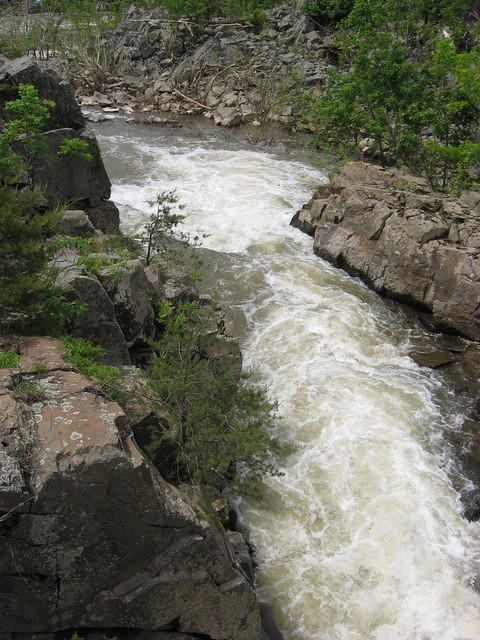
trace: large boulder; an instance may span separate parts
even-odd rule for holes
[[[110,198],[111,184],[103,164],[97,142],[94,136],[85,131],[76,132],[72,129],[66,128],[49,131],[44,134],[47,145],[46,153],[39,154],[33,168],[34,183],[45,186],[45,195],[51,204],[86,201],[94,206],[98,205],[103,200]],[[59,155],[59,150],[63,142],[77,137],[86,143],[86,151],[90,154],[91,160],[77,155]]]
[[[444,195],[432,192],[424,180],[405,174],[398,170],[379,167],[360,162],[346,164],[341,173],[333,178],[329,185],[322,185],[312,199],[294,218],[292,223],[314,236],[314,250],[316,254],[366,281],[374,289],[380,293],[410,304],[431,314],[435,326],[476,340],[480,339],[480,268],[478,228],[480,221],[479,198],[470,197],[470,203],[455,200]]]
[[[18,84],[33,84],[38,91],[40,98],[53,100],[55,104],[46,127],[52,129],[67,127],[79,130],[84,124],[84,119],[80,108],[75,99],[73,88],[69,83],[62,81],[52,69],[41,69],[28,55],[14,60],[0,61],[0,115],[5,115],[3,107],[5,102],[18,97]]]
[[[0,550],[0,628],[3,634],[29,634],[98,630],[172,631],[221,640],[261,640],[260,617],[254,590],[236,562],[228,539],[220,530],[201,519],[173,486],[167,484],[139,449],[131,435],[127,417],[119,405],[99,395],[89,380],[71,370],[61,359],[55,340],[25,337],[16,344],[21,356],[20,369],[7,371],[9,382],[3,390],[15,407],[9,438],[1,444],[0,475],[13,468],[10,496],[0,490],[0,516],[8,514],[14,501],[19,508],[1,523]],[[19,390],[26,384],[37,389],[34,398]],[[17,492],[21,473],[22,496]],[[28,502],[28,513],[21,503]]]
[[[54,264],[58,271],[57,285],[65,289],[69,297],[84,305],[84,311],[70,321],[69,332],[72,336],[87,339],[101,346],[105,351],[105,362],[114,365],[125,365],[130,364],[130,357],[125,337],[115,315],[115,306],[102,285],[94,275],[85,274],[77,262],[78,257],[76,253],[66,250],[56,256]]]
[[[120,227],[120,218],[119,211],[115,204],[110,200],[100,200],[89,198],[89,202],[83,206],[84,211],[85,211],[94,227],[104,233],[119,233]]]
[[[113,303],[116,317],[125,337],[128,347],[132,347],[139,340],[145,341],[154,337],[154,313],[151,301],[155,294],[155,289],[146,276],[143,265],[140,260],[131,260],[125,263],[125,268],[118,278],[108,273],[101,274],[101,280]]]

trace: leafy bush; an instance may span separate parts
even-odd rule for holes
[[[51,240],[58,227],[63,211],[59,208],[46,212],[40,206],[41,192],[33,187],[32,165],[45,148],[45,142],[41,133],[47,122],[53,102],[39,99],[37,90],[33,86],[20,84],[18,99],[5,104],[10,117],[0,135],[0,255],[0,330],[4,332],[31,333],[57,335],[62,333],[65,320],[78,312],[78,304],[67,302],[62,293],[54,284],[56,272],[47,264],[54,250]],[[30,188],[20,189],[17,183],[21,175],[27,175]]]
[[[17,368],[19,363],[19,356],[16,352],[11,350],[7,351],[0,350],[0,369],[9,368]]]
[[[5,108],[11,119],[6,122],[3,130],[0,134],[0,184],[15,183],[22,172],[31,171],[34,159],[46,149],[46,143],[41,134],[48,120],[50,111],[54,106],[54,101],[40,100],[36,89],[31,85],[20,84],[18,89],[19,95],[18,99],[6,103]],[[21,141],[21,152],[14,147]]]
[[[198,302],[179,303],[175,311],[171,305],[162,306],[160,321],[165,325],[164,333],[154,345],[157,354],[151,376],[152,387],[158,397],[164,402],[173,418],[173,450],[166,445],[172,441],[172,433],[154,432],[147,451],[162,471],[171,479],[191,481],[220,489],[233,484],[245,491],[255,491],[262,475],[275,472],[274,454],[280,455],[288,450],[271,435],[276,419],[276,406],[268,400],[264,387],[253,386],[237,380],[227,360],[210,357],[202,344],[211,319]],[[170,453],[170,459],[165,460],[166,453]]]
[[[478,133],[480,122],[480,49],[475,47],[468,51],[459,51],[452,39],[439,36],[444,23],[437,21],[438,17],[451,17],[451,10],[443,4],[434,10],[426,3],[390,0],[382,4],[376,0],[356,0],[353,9],[337,35],[337,42],[343,49],[347,69],[330,73],[319,99],[312,94],[305,95],[303,104],[305,120],[314,132],[318,146],[338,148],[341,153],[356,154],[361,138],[372,138],[375,142],[376,158],[382,162],[404,165],[414,172],[423,174],[435,189],[460,189],[474,184],[480,156]],[[458,2],[463,11],[468,3]]]
[[[93,158],[92,154],[88,151],[89,147],[88,142],[79,138],[73,138],[69,139],[64,139],[61,144],[58,150],[58,156],[66,156],[78,158],[87,161],[91,161]]]
[[[353,7],[354,0],[304,0],[303,9],[309,16],[322,23],[329,22],[338,22],[347,16]]]

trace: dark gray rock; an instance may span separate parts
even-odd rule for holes
[[[47,144],[47,152],[39,157],[36,161],[33,168],[34,182],[45,186],[45,194],[51,204],[92,200],[96,203],[110,198],[111,184],[103,164],[95,137],[85,132],[78,133],[71,129],[59,129],[44,133]],[[75,156],[58,154],[59,148],[64,140],[68,140],[77,137],[86,142],[88,146],[88,152],[93,156],[90,160]]]
[[[79,106],[75,100],[73,89],[71,85],[61,80],[57,74],[51,69],[41,69],[30,57],[27,56],[4,63],[0,70],[0,113],[5,102],[18,97],[18,87],[20,83],[34,85],[38,91],[40,98],[53,100],[55,104],[46,127],[52,129],[69,127],[76,130],[84,126],[84,119]]]
[[[69,328],[69,332],[72,336],[85,338],[101,346],[105,351],[105,362],[114,365],[123,365],[130,364],[130,357],[125,337],[116,318],[114,305],[103,287],[95,276],[83,275],[79,269],[72,264],[57,262],[57,267],[61,269],[57,281],[59,285],[67,289],[69,297],[87,305],[84,313],[72,319]]]
[[[154,336],[154,313],[151,301],[155,294],[155,289],[146,277],[143,265],[139,260],[131,260],[125,263],[125,269],[118,280],[109,276],[100,276],[113,303],[117,320],[122,330],[128,347],[132,347],[136,341],[141,340],[146,341]]]
[[[118,233],[120,226],[120,217],[118,209],[114,203],[110,200],[106,200],[98,202],[96,198],[90,198],[90,204],[84,205],[84,209],[96,230],[97,229],[105,233]]]
[[[126,433],[127,418],[120,406],[95,393],[89,380],[71,370],[67,363],[35,379],[44,391],[44,399],[33,404],[17,402],[15,430],[31,431],[32,437],[24,472],[31,496],[30,513],[19,513],[0,537],[0,628],[3,634],[45,634],[79,629],[87,631],[115,629],[133,632],[153,640],[181,640],[182,634],[229,640],[261,640],[260,615],[253,588],[231,560],[232,552],[223,534],[207,522],[198,520],[194,511],[174,487],[166,483]],[[36,338],[26,338],[21,349],[30,351],[29,366],[43,362],[42,353],[52,347],[50,339],[45,349]],[[165,632],[175,629],[173,637]],[[31,348],[39,355],[32,358]]]
[[[419,366],[435,369],[442,367],[455,362],[455,357],[447,351],[435,351],[433,352],[415,352],[409,355]]]

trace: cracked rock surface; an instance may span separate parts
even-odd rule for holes
[[[379,293],[412,305],[431,314],[433,322],[439,329],[456,333],[473,340],[480,340],[480,238],[478,232],[480,220],[480,195],[474,192],[464,193],[459,201],[430,190],[425,180],[407,175],[396,169],[385,168],[361,162],[351,162],[327,185],[321,185],[312,199],[293,219],[292,223],[314,237],[314,250],[317,255],[355,275],[360,277]]]
[[[18,369],[0,369],[0,636],[12,638],[77,629],[109,629],[160,632],[158,637],[172,638],[195,637],[230,640],[254,640],[260,638],[260,616],[253,589],[237,561],[225,533],[199,518],[177,488],[167,484],[139,449],[132,435],[134,426],[119,405],[102,396],[90,380],[74,372],[62,359],[57,341],[49,338],[22,338],[1,348],[15,348],[20,355]],[[27,395],[17,392],[23,383],[29,383]]]

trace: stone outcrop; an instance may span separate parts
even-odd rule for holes
[[[314,237],[314,250],[316,254],[364,280],[379,293],[410,304],[431,314],[431,320],[437,328],[458,334],[474,340],[480,340],[480,236],[478,232],[480,221],[480,194],[470,193],[457,200],[431,191],[423,179],[406,175],[398,170],[384,168],[360,162],[348,163],[339,175],[334,176],[329,184],[320,186],[313,198],[294,218],[291,222]]]
[[[178,115],[197,113],[212,119],[218,126],[231,127],[247,122],[262,124],[271,121],[293,126],[298,116],[297,90],[325,78],[329,65],[335,57],[335,48],[332,35],[319,32],[297,2],[287,2],[265,13],[265,23],[260,33],[248,22],[214,20],[202,26],[184,19],[175,22],[169,21],[161,10],[130,9],[125,19],[107,39],[115,75],[107,76],[101,88],[90,79],[83,69],[70,69],[69,74],[76,77],[79,98],[84,106],[99,106],[107,112],[113,111],[151,123],[170,123]]]
[[[119,228],[119,213],[114,203],[110,201],[111,184],[104,167],[95,136],[84,128],[85,122],[71,85],[61,80],[55,72],[48,68],[40,68],[29,56],[14,60],[0,59],[0,132],[9,116],[5,106],[5,102],[18,98],[18,88],[20,84],[32,84],[37,90],[40,98],[52,100],[56,103],[51,111],[42,136],[45,142],[45,149],[40,149],[32,164],[28,175],[20,178],[22,185],[43,187],[47,206],[54,206],[58,204],[73,203],[76,210],[83,210],[88,216],[93,227],[103,232],[117,232]],[[59,153],[62,143],[73,138],[78,139],[87,144],[82,153],[91,155],[89,159],[80,153]],[[70,219],[69,227],[67,222],[67,233],[72,233],[74,222]],[[84,234],[89,226],[84,224],[81,232],[77,224],[77,233]],[[22,153],[22,147],[20,142],[18,151]]]
[[[51,69],[42,70],[28,55],[14,60],[0,60],[0,117],[5,118],[4,103],[17,97],[18,88],[19,84],[31,84],[36,87],[40,98],[54,101],[55,105],[51,112],[47,127],[51,129],[66,128],[78,129],[84,127],[84,118],[80,108],[75,99],[73,88],[70,84],[64,81]]]
[[[85,131],[77,132],[72,129],[58,129],[44,133],[47,143],[47,152],[37,158],[33,168],[35,183],[44,186],[46,198],[53,205],[57,203],[75,203],[85,201],[89,204],[96,205],[110,197],[111,184],[103,164],[95,137]],[[85,142],[87,146],[85,152],[90,155],[92,159],[87,159],[74,155],[59,155],[59,151],[63,142],[76,138]]]
[[[166,483],[137,446],[133,436],[136,411],[126,414],[120,406],[104,397],[90,380],[74,372],[61,356],[57,341],[47,338],[24,338],[4,346],[17,349],[20,355],[19,369],[0,369],[0,406],[3,414],[0,424],[0,630],[4,638],[82,629],[82,635],[90,630],[136,631],[142,638],[150,636],[167,640],[197,637],[227,640],[260,640],[260,613],[253,589],[240,565],[248,569],[248,562],[238,536],[228,536],[199,517],[179,491]]]

